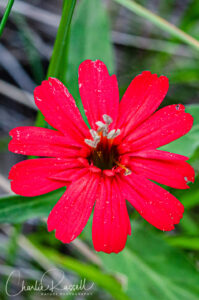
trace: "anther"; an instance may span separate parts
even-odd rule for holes
[[[126,176],[130,175],[132,173],[130,169],[129,169],[125,166],[117,161],[114,161],[116,165],[117,165],[122,169],[125,171],[124,174]]]
[[[98,126],[98,131],[97,129],[98,132],[103,130],[103,129],[106,125],[102,122],[101,121],[98,121],[94,123]]]
[[[125,176],[127,176],[131,174],[132,172],[128,169],[126,168],[125,172],[124,173]]]
[[[93,148],[96,148],[97,145],[96,145],[95,141],[89,140],[90,139],[86,139],[84,140],[86,144]]]
[[[120,133],[120,129],[114,130],[116,129],[114,129],[109,132],[109,126],[113,121],[111,117],[105,114],[102,117],[105,123],[101,122],[103,121],[98,121],[94,123],[98,126],[97,131],[96,131],[92,129],[89,130],[93,140],[87,139],[85,139],[85,143],[90,146],[94,148],[96,148],[101,139],[101,134],[98,133],[102,133],[102,135],[108,139],[113,139],[119,135]]]
[[[119,135],[120,133],[120,129],[118,129],[116,130],[114,129],[110,131],[107,136],[108,139],[113,139]]]
[[[113,121],[111,117],[105,114],[102,116],[104,121],[107,125],[110,125]]]
[[[110,125],[106,124],[102,123],[104,122],[98,121],[97,120],[96,124],[98,127],[97,131],[98,133],[102,132],[103,134],[103,136],[107,136],[108,132],[108,126]]]
[[[107,124],[105,124],[105,126],[103,130],[103,135],[105,138],[108,134],[108,129],[109,129]]]
[[[100,137],[96,131],[92,129],[89,130],[91,135],[92,136],[94,141],[100,140]]]
[[[99,143],[101,138],[95,130],[91,129],[89,130],[91,135],[93,139],[94,140],[86,139],[84,140],[86,144],[94,148],[96,148],[98,144]]]

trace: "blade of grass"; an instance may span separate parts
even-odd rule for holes
[[[8,4],[7,5],[6,9],[0,24],[0,38],[2,34],[6,24],[8,18],[11,11],[12,7],[14,3],[14,0],[9,0]]]
[[[189,45],[193,48],[197,50],[199,50],[199,41],[175,26],[164,19],[160,17],[144,7],[132,0],[113,0],[116,2],[130,10],[136,14],[142,17],[151,22],[157,26],[161,29],[169,33],[185,43]]]
[[[33,38],[32,30],[31,29],[23,16],[17,13],[13,13],[14,17],[14,20],[17,27],[18,28],[20,37],[26,51],[26,53],[32,73],[35,82],[40,84],[43,79],[44,79],[44,72],[40,55],[37,50],[35,46],[35,41]]]
[[[6,255],[4,264],[6,265],[13,266],[15,265],[15,262],[17,258],[17,254],[19,246],[18,245],[17,241],[22,229],[22,224],[16,224],[12,229],[9,236],[9,240],[8,245],[6,251]],[[2,286],[5,287],[7,283],[8,277],[6,276],[2,276],[1,280],[2,282]],[[5,300],[9,300],[9,296],[5,294],[4,297]]]
[[[64,2],[62,16],[58,30],[53,52],[47,74],[47,78],[50,76],[54,76],[60,80],[63,80],[62,76],[63,72],[66,68],[67,60],[68,45],[70,29],[70,26],[74,10],[76,4],[76,0],[69,0]]]

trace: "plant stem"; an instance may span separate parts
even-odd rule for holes
[[[14,0],[9,0],[8,4],[7,5],[6,9],[0,24],[0,38],[2,34],[6,24],[8,18],[11,10],[14,3]]]
[[[194,38],[175,26],[164,19],[153,13],[139,4],[132,0],[113,0],[120,4],[124,6],[136,14],[148,20],[163,30],[167,32],[176,37],[185,43],[189,45],[198,50],[199,50],[199,41]]]

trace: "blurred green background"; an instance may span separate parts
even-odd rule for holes
[[[196,39],[199,39],[199,0],[164,0],[136,1],[147,10],[144,17],[131,4],[132,0],[83,0],[77,1],[65,0],[63,4],[61,0],[32,0],[28,1],[16,0],[0,41],[0,217],[0,299],[86,299],[179,300],[199,300],[199,217],[199,185],[198,181],[199,167],[199,45],[187,42],[176,33],[176,28],[171,33],[167,26],[161,26],[162,19],[157,24],[155,15],[150,16],[149,10],[162,18]],[[146,69],[169,78],[170,86],[169,92],[163,104],[182,103],[186,105],[186,110],[194,116],[194,126],[186,136],[164,147],[165,150],[189,156],[196,173],[196,182],[190,185],[191,189],[184,191],[169,189],[185,206],[184,217],[173,232],[160,232],[145,221],[129,206],[129,212],[132,222],[132,235],[128,240],[125,250],[118,254],[109,255],[95,252],[92,245],[91,234],[91,220],[78,239],[66,246],[55,239],[54,233],[47,233],[46,218],[50,210],[62,194],[63,190],[56,191],[41,197],[27,198],[11,195],[10,186],[7,178],[10,167],[20,159],[25,158],[7,152],[8,133],[13,127],[34,124],[37,118],[37,125],[45,125],[41,116],[37,117],[37,113],[32,96],[34,87],[43,81],[47,74],[60,78],[66,85],[75,98],[80,109],[83,114],[77,87],[77,72],[79,63],[88,58],[104,60],[111,73],[117,74],[121,96],[134,76]],[[81,280],[86,282],[87,290],[80,290],[63,292],[63,287],[80,284]],[[48,68],[63,7],[65,8],[50,64]],[[0,4],[0,14],[2,18],[7,2],[3,0]],[[42,284],[46,291],[41,291],[38,287],[44,274]],[[53,282],[59,289],[50,290]],[[71,25],[69,20],[73,12],[75,7]]]

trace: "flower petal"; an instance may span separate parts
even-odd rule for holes
[[[146,158],[151,159],[174,161],[187,161],[189,158],[185,156],[174,153],[169,152],[160,150],[152,149],[148,149],[150,150],[142,150],[137,152],[129,153],[127,154],[130,156]]]
[[[193,117],[189,113],[185,113],[185,107],[182,105],[172,105],[164,107],[155,113],[142,124],[139,126],[124,139],[124,143],[131,143],[131,148],[135,151],[145,149],[153,149],[169,143],[175,140],[184,135],[192,128],[193,122]]]
[[[12,139],[9,144],[8,148],[11,152],[18,153],[25,155],[32,155],[54,157],[74,157],[78,156],[81,148],[82,147],[80,143],[71,140],[70,137],[63,136],[60,132],[54,130],[36,127],[26,126],[28,127],[19,127],[15,128],[10,131],[10,135]]]
[[[161,230],[168,231],[174,229],[174,224],[178,224],[183,215],[184,209],[183,205],[170,193],[159,186],[141,176],[136,175],[132,173],[131,175],[125,177],[121,177],[120,182],[124,196],[140,214],[141,216],[151,224]]]
[[[187,162],[178,160],[174,160],[154,159],[145,158],[137,157],[131,157],[129,164],[131,170],[136,173],[144,176],[145,178],[150,179],[162,184],[175,188],[182,189],[186,189],[190,187],[186,184],[189,182],[194,182],[194,174],[195,176],[194,169]]]
[[[119,189],[115,180],[110,177],[106,177],[101,179],[100,189],[99,194],[94,210],[93,222],[92,231],[92,236],[94,247],[96,251],[103,251],[107,253],[111,253],[113,252],[117,253],[121,251],[125,246],[128,234],[130,234],[130,223],[125,200],[122,195]]]
[[[56,238],[60,240],[64,243],[69,243],[77,237],[81,233],[87,222],[91,213],[94,203],[96,199],[96,195],[99,181],[99,176],[94,173],[87,172],[87,173],[76,181],[71,183],[71,184],[62,197],[54,207],[49,216],[47,221],[48,227],[48,231],[56,230]]]
[[[77,163],[73,160],[69,160],[52,158],[42,158],[40,159],[32,159],[20,162],[13,166],[9,174],[9,179],[11,179],[11,187],[12,191],[19,195],[26,196],[35,196],[44,194],[57,189],[66,185],[67,182],[70,181],[70,176],[73,176],[74,171],[76,171],[75,166],[77,167]],[[68,175],[64,181],[57,181],[50,178],[54,175],[62,171],[68,167]]]
[[[157,109],[163,100],[168,90],[169,86],[168,80],[165,76],[161,76],[158,78],[156,74],[152,74],[148,71],[144,71],[143,73],[135,77],[129,86],[122,99],[119,106],[119,113],[118,128],[125,128],[125,133],[122,134],[126,134],[145,120]]]
[[[104,63],[98,60],[94,61],[86,60],[79,66],[79,88],[80,94],[83,104],[88,121],[90,124],[91,128],[96,129],[97,127],[95,122],[99,121],[103,121],[102,116],[105,114],[109,116],[114,120],[116,120],[118,114],[119,98],[119,92],[118,87],[117,80],[115,75],[110,76],[108,72],[107,68]]]
[[[69,136],[75,140],[82,140],[88,133],[88,129],[78,109],[72,96],[67,89],[58,79],[54,78],[49,78],[47,81],[43,81],[41,85],[35,88],[34,95],[36,104],[41,111],[45,117],[46,121],[52,126],[57,129],[65,135]]]

